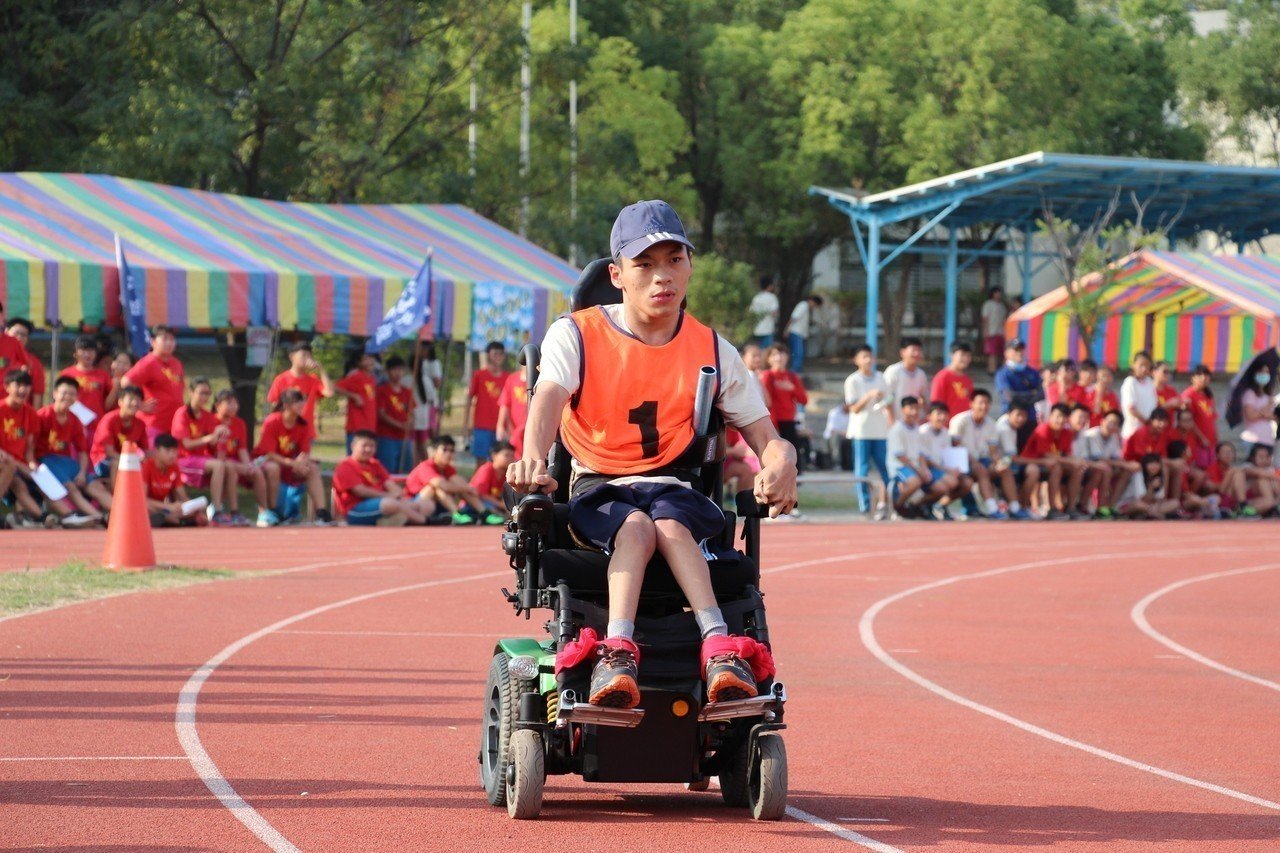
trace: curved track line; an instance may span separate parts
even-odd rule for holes
[[[359,602],[401,592],[474,580],[506,576],[510,570],[454,578],[429,581],[368,593],[318,607],[279,621],[232,643],[198,668],[180,691],[175,713],[175,729],[180,743],[195,772],[213,795],[262,842],[275,851],[295,851],[299,850],[242,798],[222,775],[201,742],[196,725],[197,700],[204,684],[219,666],[246,646],[280,629],[318,614]],[[294,571],[389,559],[386,554],[375,558],[333,561],[311,564],[289,570]],[[425,556],[444,553],[458,554],[458,550],[415,552],[404,556]]]
[[[876,617],[888,606],[918,593],[954,584],[962,581],[986,578],[1028,570],[1097,560],[1131,558],[1141,556],[1186,555],[1183,548],[1178,550],[1100,553],[1017,564],[981,572],[958,575],[913,587],[880,600],[865,611],[859,622],[859,633],[864,646],[882,663],[904,677],[940,697],[1040,737],[1128,767],[1275,811],[1280,811],[1279,803],[1132,759],[1046,729],[960,695],[926,678],[900,662],[881,647],[875,635],[874,626]],[[1208,550],[1200,553],[1227,553],[1251,550],[1242,548]]]
[[[1231,676],[1275,691],[1280,692],[1280,683],[1266,679],[1220,663],[1176,642],[1152,627],[1146,617],[1146,609],[1165,594],[1196,583],[1228,577],[1280,569],[1280,562],[1233,570],[1211,573],[1172,583],[1153,592],[1136,603],[1130,613],[1131,619],[1142,632],[1173,651],[1190,659]]]

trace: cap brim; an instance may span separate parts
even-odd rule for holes
[[[665,242],[674,242],[684,245],[691,251],[695,250],[693,244],[685,237],[667,232],[662,232],[655,234],[647,235],[632,241],[624,245],[619,252],[619,256],[633,259],[648,249]]]

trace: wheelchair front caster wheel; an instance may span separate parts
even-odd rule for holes
[[[700,780],[686,783],[685,786],[686,790],[692,792],[704,792],[709,790],[710,782],[710,777],[706,777]]]
[[[747,791],[748,805],[755,820],[779,821],[785,815],[788,783],[785,744],[780,734],[772,731],[757,736],[753,750]]]
[[[509,816],[515,820],[536,818],[541,809],[545,779],[545,765],[542,739],[538,732],[530,729],[521,729],[514,732],[510,744],[510,759],[506,782],[506,803]]]

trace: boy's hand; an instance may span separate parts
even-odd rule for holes
[[[516,491],[522,493],[540,492],[546,494],[553,494],[558,487],[558,482],[547,473],[545,461],[520,459],[510,464],[506,471],[506,482]]]
[[[753,491],[756,502],[769,505],[769,517],[775,518],[792,510],[798,502],[795,466],[788,461],[781,464],[764,467],[755,477]]]

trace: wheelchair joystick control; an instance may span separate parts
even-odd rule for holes
[[[542,494],[529,494],[520,500],[513,513],[513,518],[519,531],[542,536],[549,535],[554,528],[554,503],[550,496]]]

